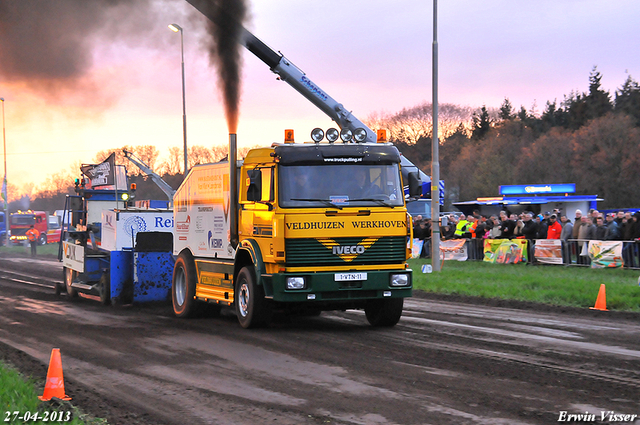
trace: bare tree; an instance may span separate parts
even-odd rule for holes
[[[125,149],[129,151],[133,151],[133,147],[126,145],[121,148],[114,148],[106,150],[102,150],[97,152],[94,158],[94,164],[98,164],[104,162],[113,152],[115,155],[115,163],[118,165],[124,164],[128,162],[124,156],[122,150]]]
[[[163,174],[170,174],[174,175],[177,174],[182,173],[183,155],[183,149],[175,146],[168,149],[168,158],[161,164],[160,168]]]
[[[70,175],[63,171],[61,171],[50,175],[46,178],[44,182],[37,191],[38,194],[45,194],[48,196],[51,194],[67,193],[69,189],[73,187],[74,178]]]
[[[22,190],[19,189],[16,185],[9,182],[7,184],[7,198],[8,196],[7,202],[9,203],[14,201],[20,198],[23,194]]]
[[[201,145],[194,145],[188,148],[188,164],[189,168],[193,167],[194,165],[214,162],[213,159],[213,151]]]
[[[211,148],[213,158],[213,162],[217,162],[221,160],[226,157],[227,157],[228,153],[228,145],[216,145]]]
[[[409,144],[415,144],[421,139],[431,139],[433,128],[432,103],[425,102],[409,108],[405,108],[395,114],[383,113],[375,113],[369,116],[365,122],[370,128],[388,128],[390,138]],[[473,108],[469,107],[451,104],[440,104],[438,117],[439,131],[439,139],[444,140],[457,131],[461,125],[467,129],[471,129]]]
[[[156,147],[152,145],[141,145],[133,148],[133,153],[140,159],[150,168],[154,170],[160,153]]]
[[[125,145],[121,148],[111,149],[99,151],[94,158],[95,163],[100,163],[104,161],[113,153],[115,153],[115,163],[118,165],[125,165],[126,168],[129,175],[138,175],[144,173],[136,165],[125,157],[123,150],[129,151],[141,160],[153,170],[155,167],[160,153],[156,147],[152,145],[141,145],[137,146]]]

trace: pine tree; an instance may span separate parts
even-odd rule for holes
[[[640,126],[640,85],[630,76],[628,76],[626,81],[620,89],[616,91],[615,108],[616,112],[627,114],[634,118],[637,126]]]
[[[541,118],[542,132],[548,131],[552,128],[561,126],[566,128],[567,120],[566,111],[564,111],[562,107],[558,108],[556,99],[552,102],[547,101],[545,109],[542,114]]]
[[[472,118],[473,121],[472,138],[480,140],[486,135],[489,130],[491,126],[491,122],[488,111],[485,105],[483,105],[480,111],[479,115],[474,111]]]
[[[613,105],[612,105],[609,92],[601,89],[601,82],[602,76],[595,65],[589,77],[589,93],[586,97],[587,110],[588,118],[591,119],[598,118],[613,110]]]
[[[564,98],[563,105],[567,113],[567,120],[566,127],[574,130],[580,128],[588,121],[587,106],[585,95],[573,92]]]
[[[514,115],[513,111],[513,107],[508,98],[505,98],[502,105],[501,105],[499,113],[499,118],[504,121],[513,119]]]

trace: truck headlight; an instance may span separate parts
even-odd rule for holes
[[[391,274],[390,286],[396,287],[403,286],[407,286],[409,285],[409,281],[408,276],[407,274]]]
[[[306,289],[306,284],[305,279],[304,277],[287,277],[286,280],[286,285],[287,289],[292,290]]]

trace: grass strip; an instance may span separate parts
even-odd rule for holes
[[[585,267],[572,267],[551,265],[495,264],[478,261],[445,261],[440,272],[422,273],[422,265],[431,263],[430,259],[410,259],[409,264],[414,273],[414,288],[428,292],[535,302],[554,305],[589,308],[594,306],[601,283],[606,285],[606,306],[610,310],[640,312],[639,270],[619,269],[593,269]]]
[[[11,424],[21,424],[25,423],[37,425],[65,424],[70,425],[108,425],[107,420],[94,418],[82,413],[75,407],[66,401],[62,406],[52,402],[43,402],[38,399],[36,390],[37,384],[31,379],[26,377],[9,365],[0,361],[0,415],[0,422]],[[37,412],[39,418],[47,418],[47,420],[24,420],[28,414],[32,419]],[[61,418],[63,420],[51,420]],[[65,420],[68,416],[69,420]]]
[[[27,257],[30,256],[30,246],[12,245],[7,246],[0,246],[0,254],[2,253],[19,255]],[[57,256],[59,247],[59,243],[50,243],[42,246],[37,246],[36,251],[37,256],[46,255],[53,255]]]

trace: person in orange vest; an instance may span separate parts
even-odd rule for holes
[[[40,232],[33,226],[35,225],[31,225],[30,229],[25,233],[29,241],[31,249],[31,256],[34,257],[36,256],[36,249],[40,236]]]
[[[562,230],[562,226],[557,220],[557,216],[554,214],[550,216],[547,231],[547,239],[560,239],[561,234]]]

